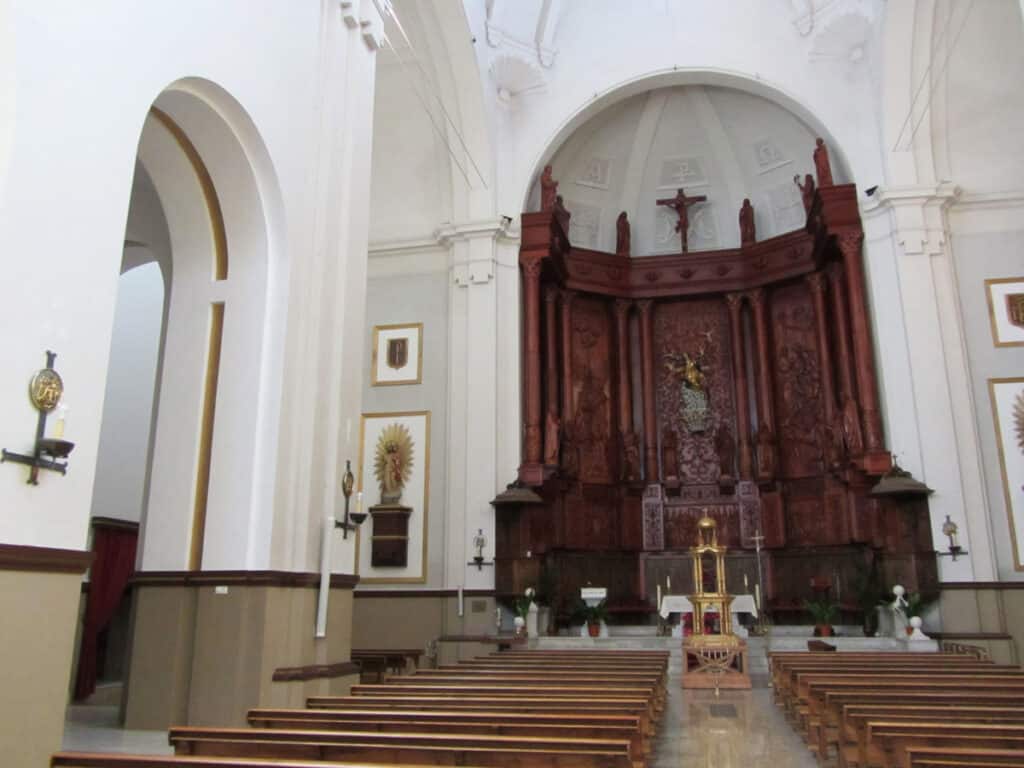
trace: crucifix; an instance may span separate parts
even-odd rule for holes
[[[682,188],[678,188],[675,198],[657,199],[656,203],[674,209],[677,213],[679,218],[676,224],[675,231],[681,234],[682,253],[686,253],[688,249],[687,237],[688,233],[688,207],[697,203],[706,201],[707,197],[703,195],[688,197]]]

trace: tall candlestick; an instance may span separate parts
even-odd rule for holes
[[[660,583],[657,586],[657,596],[656,600],[657,604],[657,610],[660,614],[662,598],[662,589]]]
[[[670,575],[668,575],[666,581],[666,589],[667,593],[671,593],[671,579]]]
[[[762,611],[762,603],[761,599],[760,586],[759,584],[755,584],[755,597],[758,610],[760,615]]]

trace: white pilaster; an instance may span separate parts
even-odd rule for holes
[[[940,580],[994,580],[995,565],[970,379],[955,271],[948,244],[947,208],[960,192],[951,184],[938,185],[879,189],[864,212],[868,221],[888,223],[892,233],[895,270],[912,400],[897,386],[892,392],[887,383],[898,377],[885,376],[886,409],[891,418],[898,413],[899,433],[890,436],[899,462],[936,491],[929,499],[933,541],[939,551],[949,543],[940,530],[947,514],[960,528],[968,556],[955,561],[940,559]],[[879,322],[877,332],[882,339],[899,331],[899,327]],[[917,435],[905,433],[911,423]],[[877,289],[872,293],[877,307]]]
[[[499,345],[499,282],[495,277],[501,268],[503,305],[507,302],[508,266],[499,267],[498,239],[504,237],[506,224],[500,220],[443,226],[437,236],[451,246],[450,321],[450,340],[448,505],[445,538],[445,588],[493,589],[493,569],[480,570],[470,565],[472,538],[482,529],[489,543],[484,555],[487,560],[493,559],[494,519],[490,503],[501,484],[498,465],[498,413],[499,381],[509,375],[502,371],[499,378],[499,355],[508,356],[507,342]],[[507,383],[501,387],[501,394],[507,398]],[[503,321],[503,335],[509,333]]]

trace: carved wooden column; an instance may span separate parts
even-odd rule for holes
[[[848,290],[854,358],[856,362],[855,370],[862,414],[865,449],[869,452],[884,451],[880,411],[878,401],[873,344],[868,317],[868,308],[862,256],[863,233],[858,230],[839,233],[837,240],[842,253]]]
[[[821,380],[825,422],[830,427],[835,425],[836,406],[834,377],[829,340],[825,299],[825,292],[826,288],[824,275],[818,271],[807,275],[806,280],[812,296],[816,322],[820,372]]]
[[[557,313],[558,290],[555,286],[547,285],[544,291],[545,323],[545,412],[557,418],[559,416],[557,340],[558,336]],[[546,462],[552,456],[558,457],[558,433],[545,429],[543,454]]]
[[[729,311],[733,367],[735,387],[739,457],[739,471],[740,479],[747,480],[752,479],[753,474],[750,435],[750,417],[746,362],[742,317],[743,296],[739,293],[730,293],[725,296]]]
[[[632,392],[629,327],[629,314],[632,307],[632,301],[623,299],[616,299],[614,304],[616,321],[617,353],[618,359],[618,381],[619,403],[618,423],[619,431],[623,436],[633,431],[632,408]]]
[[[541,387],[540,300],[540,277],[542,265],[542,255],[528,255],[521,259],[524,278],[524,304],[525,308],[526,350],[525,358],[526,388],[525,408],[526,436],[525,464],[539,465],[542,459],[541,404],[542,396]]]
[[[767,318],[767,296],[763,288],[758,288],[747,294],[753,314],[757,355],[757,364],[758,427],[757,444],[758,458],[757,475],[759,479],[772,479],[775,473],[775,431],[773,413],[771,374]]]
[[[575,292],[563,289],[560,293],[561,299],[562,392],[562,422],[563,430],[574,419],[573,403],[572,350],[572,304],[575,297]]]
[[[835,325],[836,333],[839,380],[839,392],[838,403],[841,408],[848,399],[854,398],[852,358],[850,347],[850,329],[846,307],[845,290],[842,273],[838,266],[834,264],[826,271],[831,286],[832,304],[832,314]]]
[[[653,333],[653,315],[654,301],[650,299],[641,299],[637,304],[640,311],[643,412],[645,460],[646,468],[645,479],[648,484],[659,482],[659,472],[657,450],[657,429],[655,400]]]

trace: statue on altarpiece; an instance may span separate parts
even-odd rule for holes
[[[664,355],[664,365],[667,372],[680,382],[680,399],[682,406],[681,418],[688,431],[692,433],[699,433],[706,430],[710,416],[709,407],[709,397],[704,367],[707,345],[711,340],[711,333],[707,331],[706,340],[695,354],[684,352],[675,352]]]
[[[626,211],[622,211],[619,215],[616,222],[616,255],[623,256],[630,256],[631,242],[630,225]]]
[[[794,182],[800,190],[805,213],[809,213],[812,207],[815,189],[814,178],[810,173],[805,175],[805,180],[804,185],[800,183],[799,175],[794,175]]]
[[[558,182],[552,178],[552,167],[550,164],[545,166],[540,178],[541,192],[541,212],[552,211],[554,208],[557,194]]]
[[[411,476],[413,464],[413,440],[408,428],[401,424],[395,423],[385,428],[379,436],[375,452],[374,467],[375,475],[381,490],[381,504],[396,504],[400,501],[404,486]]]
[[[816,138],[816,145],[813,156],[817,177],[817,182],[819,187],[829,187],[834,185],[828,152],[827,148],[822,138]]]
[[[742,206],[739,213],[739,222],[741,238],[741,245],[748,245],[756,243],[756,237],[754,211],[749,199],[744,199]]]

